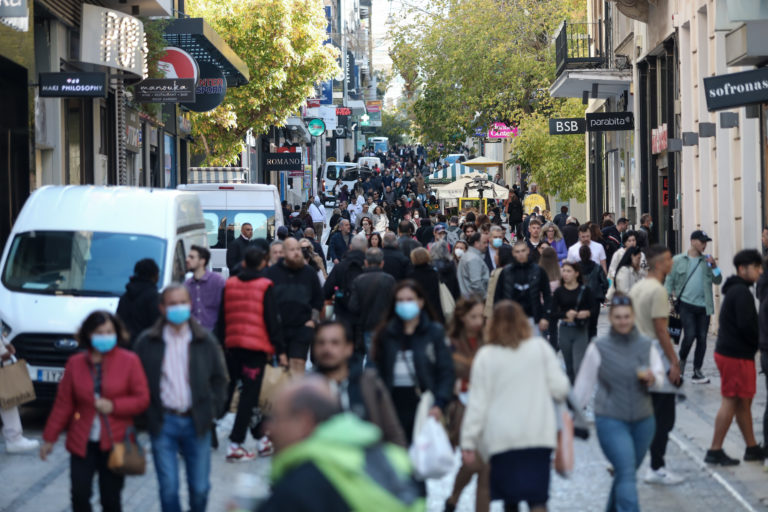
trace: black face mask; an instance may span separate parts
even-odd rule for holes
[[[303,247],[302,249],[302,253],[305,259],[309,259],[310,257],[310,248],[308,247]]]

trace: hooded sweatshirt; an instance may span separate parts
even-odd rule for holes
[[[721,306],[719,318],[719,328],[715,352],[724,356],[741,359],[753,360],[758,348],[758,316],[755,304],[755,299],[750,289],[752,284],[738,276],[730,276],[722,287],[722,292],[725,296]]]
[[[158,306],[159,294],[156,283],[135,276],[130,278],[125,291],[118,304],[116,314],[124,323],[130,334],[131,344],[136,341],[139,334],[144,330],[152,326],[160,315]]]
[[[381,443],[381,433],[378,427],[359,419],[352,413],[341,413],[318,425],[310,437],[280,452],[273,460],[271,472],[275,493],[266,506],[267,510],[285,510],[278,502],[282,494],[289,492],[295,494],[295,489],[285,489],[291,481],[291,474],[307,464],[314,465],[325,482],[297,482],[305,492],[310,488],[327,488],[327,482],[340,495],[351,511],[370,510],[375,503],[375,509],[396,512],[423,511],[425,504],[411,475],[411,467],[407,452],[398,446]],[[324,496],[307,492],[322,503]]]

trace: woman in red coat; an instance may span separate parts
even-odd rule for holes
[[[50,454],[59,435],[67,429],[66,448],[70,453],[71,499],[74,512],[91,512],[90,500],[94,473],[98,472],[101,502],[104,512],[120,512],[124,477],[113,472],[106,466],[113,441],[123,441],[127,428],[133,425],[133,418],[146,410],[150,399],[146,377],[139,358],[132,352],[116,346],[128,342],[121,322],[109,312],[97,311],[90,314],[83,323],[77,337],[85,351],[75,354],[68,360],[63,377],[58,387],[57,396],[43,434],[44,443],[39,453],[43,461]]]

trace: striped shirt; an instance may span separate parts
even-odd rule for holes
[[[179,331],[167,325],[163,329],[163,337],[165,344],[165,350],[162,365],[162,373],[160,383],[160,397],[164,407],[180,412],[185,412],[189,410],[192,404],[189,377],[189,345],[192,339],[192,333],[187,323]]]

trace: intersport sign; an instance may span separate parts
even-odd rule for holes
[[[712,111],[758,103],[768,102],[768,68],[760,68],[754,70],[705,78],[703,79],[708,112]]]

